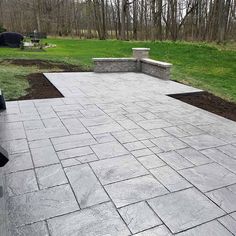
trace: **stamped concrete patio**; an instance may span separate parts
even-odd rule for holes
[[[170,94],[199,91],[193,88],[170,81],[165,81],[139,73],[111,73],[107,74],[85,73],[45,74],[65,97],[56,99],[8,102],[6,112],[0,113],[0,144],[10,152],[10,161],[6,168],[7,204],[9,236],[42,236],[124,236],[128,235],[145,236],[165,236],[169,235],[190,236],[231,236],[236,234],[236,123],[166,96]]]

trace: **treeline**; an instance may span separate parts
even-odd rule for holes
[[[180,40],[211,41],[222,42],[228,40],[236,40],[236,0],[0,0],[0,25],[10,31],[15,31],[23,33],[27,32],[31,32],[35,29],[50,35],[67,36],[75,36],[83,38],[96,38],[103,39],[114,38],[124,40]]]

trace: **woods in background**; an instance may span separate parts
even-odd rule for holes
[[[75,36],[83,38],[115,39],[128,40],[174,40],[213,41],[220,42],[236,39],[236,0],[0,0],[0,25],[10,31],[16,31],[22,33],[31,32],[35,29],[50,35],[67,36]]]

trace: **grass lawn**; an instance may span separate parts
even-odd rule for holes
[[[21,58],[26,59],[41,59],[67,63],[77,65],[81,65],[86,68],[92,68],[92,57],[130,57],[132,54],[132,47],[150,47],[150,58],[169,62],[173,64],[172,75],[172,79],[206,90],[228,100],[236,102],[236,52],[235,47],[231,45],[222,47],[206,44],[178,42],[137,42],[131,41],[127,42],[114,40],[103,41],[95,40],[59,39],[50,38],[44,41],[58,45],[54,48],[49,48],[44,52],[36,52],[22,51],[18,49],[0,48],[0,60]],[[25,67],[9,65],[0,62],[0,86],[5,92],[8,99],[16,98],[20,96],[28,86],[24,76],[30,73],[38,72],[37,67]]]

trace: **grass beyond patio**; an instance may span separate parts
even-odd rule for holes
[[[111,41],[65,39],[47,39],[46,42],[56,44],[58,47],[46,49],[45,52],[36,52],[22,51],[18,49],[0,48],[0,60],[21,58],[22,59],[40,59],[61,62],[77,65],[81,65],[85,68],[92,68],[92,57],[131,57],[133,47],[150,47],[150,57],[153,59],[169,62],[173,64],[172,75],[172,79],[206,90],[228,100],[236,102],[236,51],[234,46],[230,45],[229,49],[206,44],[178,42],[155,42]],[[37,72],[39,69],[35,67],[26,67],[9,65],[0,62],[0,86],[5,92],[7,99],[15,99],[23,93],[25,89],[29,86],[24,78],[27,74]],[[39,70],[41,72],[46,70]]]

